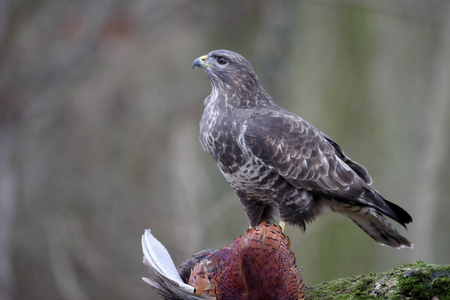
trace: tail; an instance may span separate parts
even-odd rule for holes
[[[406,228],[406,224],[412,222],[412,218],[404,209],[397,205],[384,199],[375,189],[367,186],[357,199],[352,199],[347,197],[333,198],[337,201],[332,201],[331,209],[347,216],[376,241],[380,244],[395,248],[400,248],[407,247],[412,248],[413,244],[399,233],[386,219],[384,215],[396,221]]]
[[[409,240],[404,237],[386,220],[382,214],[375,209],[370,207],[352,206],[351,207],[345,206],[336,211],[345,215],[353,221],[363,230],[377,242],[383,245],[395,248],[405,248],[403,247],[413,248],[413,244]],[[408,219],[402,219],[406,221]]]
[[[383,198],[376,190],[372,188],[367,188],[358,199],[359,203],[365,204],[369,207],[373,208],[377,211],[391,218],[399,223],[406,228],[406,224],[412,222],[412,218],[404,209],[397,205]]]

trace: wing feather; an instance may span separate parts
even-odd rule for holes
[[[243,139],[246,147],[269,167],[277,172],[295,187],[307,190],[316,190],[324,192],[331,191],[340,191],[345,193],[357,184],[363,193],[363,187],[370,184],[371,180],[365,168],[349,159],[338,145],[323,133],[299,117],[286,111],[262,110],[252,114],[247,120]]]
[[[245,144],[241,146],[259,159],[268,167],[275,171],[294,187],[315,193],[327,199],[333,199],[350,205],[363,206],[369,206],[389,216],[403,225],[412,221],[411,217],[401,209],[387,201],[371,187],[372,180],[367,171],[363,166],[353,161],[345,155],[341,147],[326,135],[298,116],[279,107],[275,109],[270,109],[254,111],[245,122],[244,130],[240,139]]]

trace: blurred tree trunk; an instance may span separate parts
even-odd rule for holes
[[[424,139],[423,153],[418,169],[421,170],[417,179],[420,184],[415,185],[415,200],[416,206],[415,210],[418,215],[414,218],[416,222],[415,226],[418,228],[415,238],[416,240],[423,239],[422,243],[427,247],[419,247],[413,254],[413,259],[417,260],[420,259],[429,260],[433,258],[435,248],[432,243],[436,240],[436,223],[429,220],[435,220],[437,216],[439,201],[441,199],[439,186],[441,182],[441,174],[446,157],[446,148],[449,139],[448,124],[448,113],[450,106],[450,61],[449,57],[450,49],[450,3],[449,1],[441,12],[442,17],[437,19],[441,21],[440,44],[436,49],[436,54],[433,58],[433,71],[429,94],[427,109],[424,113],[425,125],[423,133]]]
[[[13,276],[11,258],[11,254],[12,236],[14,220],[16,192],[16,177],[14,173],[12,154],[12,137],[4,133],[2,128],[0,126],[0,193],[1,197],[0,202],[0,300],[5,300],[12,299],[11,291]]]
[[[17,178],[14,166],[15,124],[16,126],[15,113],[16,104],[11,101],[4,101],[5,96],[1,89],[2,84],[0,79],[0,300],[6,300],[13,299],[12,292],[14,277],[12,261],[11,256],[13,240],[13,231],[17,192]],[[2,72],[1,67],[4,62],[3,52],[6,40],[5,34],[8,20],[9,4],[7,0],[0,0],[0,75]]]

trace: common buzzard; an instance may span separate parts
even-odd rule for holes
[[[378,243],[397,248],[412,247],[411,242],[401,235],[383,216],[387,216],[404,226],[412,221],[411,216],[399,206],[386,200],[371,186],[372,180],[366,169],[345,155],[340,146],[324,133],[293,113],[281,108],[262,87],[257,76],[248,61],[238,53],[226,50],[216,50],[194,60],[193,67],[202,68],[211,81],[212,89],[211,93],[204,101],[205,109],[200,122],[200,141],[205,151],[209,153],[226,179],[236,192],[240,199],[249,220],[250,227],[254,228],[263,221],[272,222],[278,208],[281,222],[296,225],[305,230],[305,224],[315,219],[318,215],[332,211],[346,215]]]

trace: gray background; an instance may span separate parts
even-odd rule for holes
[[[12,1],[0,0],[0,299],[158,299],[141,278],[146,274],[139,240],[145,228],[151,228],[155,236],[166,245],[177,264],[201,249],[224,247],[247,228],[246,217],[237,197],[198,142],[198,123],[211,85],[202,70],[191,70],[192,60],[214,49],[225,48],[242,53],[253,65],[267,91],[284,107],[298,114],[329,135],[344,148],[346,154],[367,167],[374,180],[374,186],[383,196],[408,210],[414,219],[408,230],[398,229],[415,244],[414,250],[397,250],[379,246],[349,220],[339,215],[324,215],[308,227],[305,235],[295,227],[286,228],[307,285],[354,274],[383,271],[401,264],[418,260],[441,264],[450,262],[449,174],[450,48],[450,6],[448,1],[270,1],[179,1],[148,0]]]

